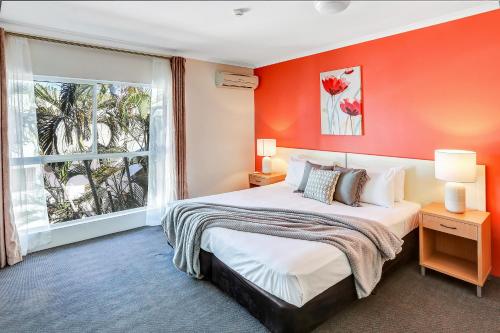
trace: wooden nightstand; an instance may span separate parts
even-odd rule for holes
[[[286,176],[286,174],[282,173],[276,173],[264,174],[260,172],[252,172],[254,173],[249,173],[249,181],[250,187],[255,187],[273,184],[284,180]]]
[[[449,213],[441,203],[433,203],[421,209],[419,226],[420,246],[420,257],[421,273],[425,276],[425,269],[429,268],[476,285],[477,289],[477,296],[481,297],[482,288],[491,270],[491,221],[489,213],[475,210],[469,210],[462,214]]]

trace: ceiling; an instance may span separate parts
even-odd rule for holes
[[[499,8],[498,1],[353,1],[344,12],[330,16],[318,14],[310,1],[187,1],[152,2],[130,1],[16,1],[2,1],[0,23],[8,30],[105,45],[166,54],[175,54],[198,59],[252,67],[257,67],[422,27],[431,25]],[[251,8],[244,16],[233,16],[233,8]]]

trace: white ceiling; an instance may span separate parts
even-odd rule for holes
[[[10,30],[124,48],[169,54],[176,54],[199,59],[252,67],[257,67],[393,34],[459,18],[498,8],[498,1],[353,1],[344,12],[331,16],[324,16],[316,12],[311,1],[188,1],[153,2],[130,1],[17,1],[3,1],[0,16],[1,25]],[[246,6],[252,10],[241,17],[234,16],[231,10]]]

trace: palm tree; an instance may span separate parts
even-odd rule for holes
[[[76,205],[69,195],[69,194],[65,185],[69,177],[69,173],[68,173],[71,162],[62,162],[60,163],[52,163],[47,166],[53,174],[56,181],[57,181],[57,185],[50,182],[48,178],[44,177],[45,188],[50,196],[48,199],[54,201],[54,203],[48,206],[48,211],[49,215],[58,221],[63,221],[82,218]],[[67,198],[67,203],[65,199],[65,198]]]
[[[138,87],[127,87],[122,90],[118,87],[111,85],[101,85],[98,97],[98,117],[97,122],[106,126],[110,129],[110,136],[108,145],[100,145],[98,149],[109,152],[130,152],[129,145],[136,148],[136,150],[143,151],[148,149],[149,133],[150,95],[150,91],[146,89]],[[131,177],[130,172],[130,162],[128,157],[123,157],[124,167],[126,173],[130,196],[135,198],[134,193],[134,182]]]
[[[75,148],[79,152],[84,152],[89,148],[85,145],[85,141],[89,141],[92,133],[91,127],[92,121],[92,106],[93,100],[92,93],[93,87],[90,85],[67,83],[60,83],[60,93],[58,98],[56,88],[45,85],[35,84],[35,94],[37,101],[37,122],[40,148],[43,155],[53,155],[67,153],[58,145],[65,142],[67,146]],[[97,213],[101,215],[101,210],[97,193],[92,177],[90,165],[90,161],[84,161],[86,174],[94,197],[94,202]]]
[[[40,148],[43,155],[54,155],[68,153],[57,145],[62,142],[73,148],[74,152],[85,152],[88,148],[85,142],[91,139],[92,109],[92,86],[86,85],[67,83],[60,83],[60,94],[54,86],[37,84],[35,86],[35,94],[37,102],[37,122]],[[62,135],[63,141],[58,141],[58,135]]]
[[[109,159],[99,159],[99,165],[94,171],[94,179],[99,196],[103,198],[102,203],[102,208],[103,212],[114,212],[138,207],[142,207],[146,204],[147,188],[147,174],[143,167],[133,175],[127,175],[127,169],[124,165],[123,160]],[[87,192],[80,198],[84,202],[92,199],[91,193]],[[131,159],[132,163],[141,164],[137,157]],[[127,180],[130,179],[131,183]]]
[[[98,151],[111,153],[118,152],[129,152],[131,147],[136,151],[143,151],[148,149],[149,134],[150,94],[150,90],[139,87],[126,87],[121,89],[109,84],[101,84],[99,90],[97,104],[98,113],[97,118],[97,123],[106,126],[109,130],[109,137],[105,145],[100,139],[98,145]]]
[[[132,158],[124,157],[122,163],[108,159],[97,160],[95,166],[91,160],[76,162],[52,163],[48,165],[57,180],[60,191],[46,181],[46,189],[56,201],[51,210],[53,218],[52,222],[63,221],[88,216],[91,212],[84,213],[86,207],[95,207],[95,214],[100,214],[144,206],[146,202],[147,188],[147,157],[141,156]],[[34,86],[37,103],[37,122],[41,154],[49,155],[85,152],[89,150],[92,132],[93,85],[61,83],[38,83]],[[150,92],[146,88],[134,87],[122,87],[105,84],[100,84],[97,96],[98,153],[111,153],[135,151],[143,151],[148,149],[149,129]],[[83,195],[77,199],[71,201],[65,185],[70,178],[77,175],[85,175],[88,181],[88,187]],[[130,164],[141,165],[140,171],[132,175],[130,171]],[[99,124],[108,128],[103,131]]]

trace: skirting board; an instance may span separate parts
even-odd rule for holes
[[[443,202],[444,198],[444,182],[436,179],[434,175],[434,161],[430,160],[425,160],[382,156],[350,153],[323,151],[281,147],[277,147],[276,155],[273,158],[273,171],[286,172],[288,161],[291,155],[296,155],[303,156],[314,161],[329,161],[341,166],[365,168],[372,168],[403,167],[406,173],[405,178],[405,200],[416,202],[425,205],[434,202]],[[471,183],[465,184],[467,196],[467,207],[471,209],[476,209],[482,211],[486,211],[485,170],[485,165],[477,165],[477,178],[475,183]]]

